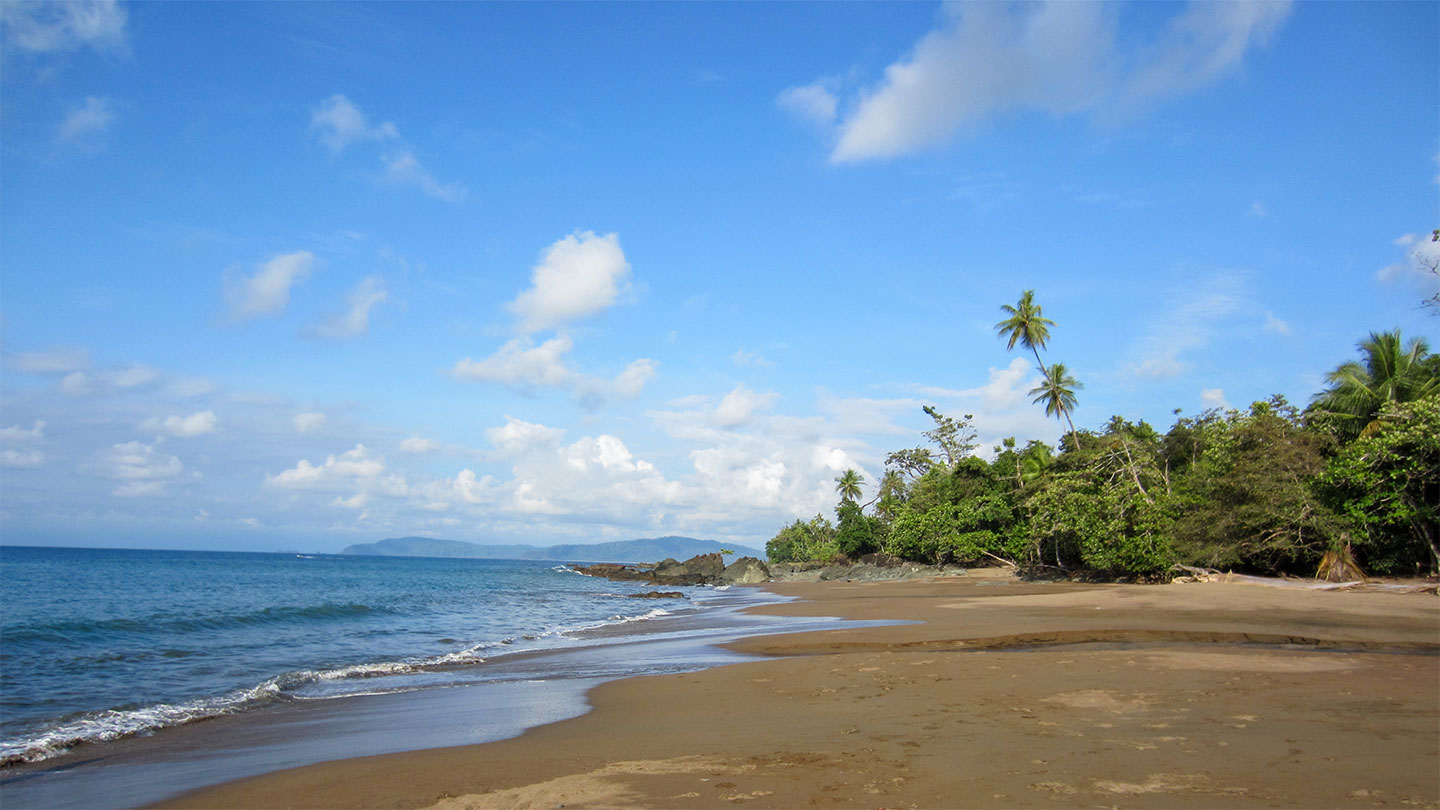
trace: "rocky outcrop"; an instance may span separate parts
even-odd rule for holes
[[[656,599],[677,598],[684,598],[684,593],[677,591],[650,591],[642,593],[628,594],[630,598]]]
[[[635,581],[653,585],[684,586],[709,585],[752,584],[769,581],[769,570],[765,563],[754,557],[743,557],[727,567],[720,553],[696,555],[682,563],[668,558],[650,567],[621,565],[608,563],[573,567],[578,573],[621,581]]]
[[[763,583],[770,579],[770,572],[768,566],[762,561],[754,557],[747,556],[739,559],[724,569],[720,576],[721,580],[728,584],[746,585]]]

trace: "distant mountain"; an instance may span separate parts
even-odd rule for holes
[[[410,536],[348,546],[340,553],[350,555],[432,557],[634,563],[659,561],[667,557],[682,560],[701,554],[714,553],[726,549],[735,552],[735,557],[752,556],[765,559],[764,553],[751,547],[678,536],[587,544],[570,544],[542,547],[521,544],[489,545],[451,540]]]

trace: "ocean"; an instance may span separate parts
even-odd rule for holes
[[[595,579],[553,562],[244,553],[3,547],[0,553],[0,799],[10,806],[86,806],[86,796],[112,806],[151,801],[204,784],[323,759],[500,739],[584,711],[583,691],[608,678],[691,670],[741,659],[712,645],[741,635],[796,629],[795,620],[745,616],[742,608],[780,599],[756,588],[680,588],[682,599],[633,599],[648,586]],[[135,739],[180,740],[180,730],[196,728],[181,746],[124,747]],[[384,727],[404,707],[406,731]],[[297,716],[309,731],[296,738]]]

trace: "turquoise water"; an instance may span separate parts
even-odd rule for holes
[[[61,755],[78,744],[127,737],[211,716],[241,713],[273,704],[413,691],[473,682],[478,679],[535,676],[495,663],[525,659],[515,653],[595,644],[597,628],[653,626],[734,603],[735,596],[715,589],[685,588],[686,600],[638,600],[626,595],[648,588],[580,576],[562,565],[548,562],[197,552],[0,547],[0,760],[34,762]]]

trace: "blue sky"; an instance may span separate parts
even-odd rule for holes
[[[850,466],[877,480],[887,451],[919,444],[926,404],[973,417],[985,451],[1006,436],[1055,442],[1061,427],[1026,396],[1039,372],[994,335],[1000,309],[1030,287],[1055,325],[1045,361],[1063,361],[1082,382],[1076,425],[1098,429],[1115,413],[1167,428],[1175,417],[1282,394],[1302,405],[1372,329],[1436,339],[1440,320],[1418,306],[1436,287],[1417,263],[1435,257],[1440,107],[1437,3],[960,4],[772,3],[6,3],[0,4],[0,521],[0,543],[327,551],[389,535],[421,534],[482,542],[584,542],[675,533],[760,545],[784,522],[833,508],[833,477]]]

